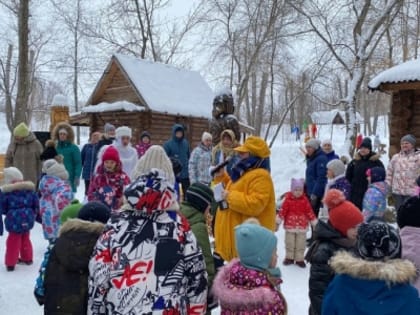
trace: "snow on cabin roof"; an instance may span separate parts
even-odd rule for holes
[[[198,72],[180,69],[168,65],[135,58],[120,54],[113,54],[129,77],[131,81],[152,111],[165,112],[172,114],[178,114],[188,116],[211,118],[212,106],[214,95],[206,82]]]
[[[329,111],[322,111],[314,112],[311,114],[311,118],[313,123],[321,125],[336,124],[341,124],[341,118],[344,125],[345,123],[345,111],[336,110],[333,110]],[[356,123],[359,124],[364,122],[363,117],[359,114],[361,113],[356,112]],[[339,121],[335,121],[337,116]]]
[[[69,102],[67,96],[60,94],[56,94],[53,98],[51,105],[54,106],[68,106],[69,104]]]
[[[378,88],[383,83],[396,83],[416,81],[420,81],[420,59],[416,59],[414,60],[408,61],[401,64],[388,69],[380,73],[371,80],[368,84],[368,88],[374,90]]]
[[[81,113],[95,113],[99,112],[116,111],[127,111],[131,112],[138,111],[144,111],[146,107],[138,105],[137,105],[127,101],[119,101],[111,103],[103,102],[102,102],[96,105],[92,105],[86,106],[81,109]]]

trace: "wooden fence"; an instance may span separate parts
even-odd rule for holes
[[[4,182],[3,181],[3,171],[5,163],[5,154],[0,154],[0,183]]]

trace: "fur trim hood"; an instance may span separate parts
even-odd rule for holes
[[[59,235],[65,234],[71,232],[79,232],[83,231],[85,232],[97,234],[99,236],[102,232],[104,228],[104,224],[100,222],[94,222],[86,221],[76,218],[72,218],[74,219],[69,219],[64,223],[60,229]]]
[[[75,136],[72,128],[71,125],[65,122],[59,122],[54,128],[52,134],[52,140],[57,141],[59,140],[59,136],[58,134],[60,129],[65,129],[67,132],[67,140],[72,143],[74,143]]]
[[[231,271],[234,266],[239,263],[239,259],[233,259],[230,263],[220,269],[215,278],[212,289],[213,294],[219,299],[221,305],[232,309],[241,308],[253,308],[259,305],[264,305],[271,304],[278,299],[279,293],[278,291],[272,288],[265,286],[260,282],[262,286],[254,286],[251,291],[245,282],[241,287],[231,283]],[[245,278],[250,278],[245,275]]]
[[[384,281],[388,284],[403,284],[412,282],[416,277],[416,269],[413,263],[407,260],[399,259],[394,259],[386,261],[367,261],[356,257],[347,252],[340,251],[332,258],[330,264],[335,273],[340,274],[346,274],[352,277],[367,280],[380,280]]]
[[[379,153],[371,152],[369,153],[369,157],[368,159],[372,161],[375,161],[380,160],[381,155]],[[358,153],[360,152],[356,152],[354,156],[354,159],[357,160],[362,160],[362,156]]]
[[[26,190],[35,191],[35,184],[30,181],[23,181],[19,182],[15,182],[17,183],[3,185],[0,190],[4,193],[15,191],[21,191]]]

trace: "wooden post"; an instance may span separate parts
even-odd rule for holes
[[[69,107],[67,106],[51,106],[50,119],[50,132],[52,132],[54,128],[58,123],[63,122],[69,122]]]

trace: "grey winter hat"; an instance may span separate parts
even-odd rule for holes
[[[104,128],[104,132],[107,133],[112,132],[110,131],[115,131],[116,127],[115,129],[115,126],[109,123],[105,123]]]
[[[340,160],[339,159],[336,159],[329,161],[327,165],[327,169],[329,169],[333,171],[335,177],[336,177],[345,173],[345,167],[344,163]]]
[[[311,139],[307,141],[305,145],[306,147],[310,147],[315,149],[315,150],[319,149],[320,145],[320,141],[317,139]]]
[[[69,176],[69,175],[63,164],[59,163],[54,159],[50,159],[48,160],[47,160],[43,163],[42,172],[46,174],[51,176],[55,176],[60,178],[63,180],[67,180]]]
[[[400,142],[408,142],[414,146],[416,145],[416,140],[415,136],[411,134],[408,134],[402,137]]]

